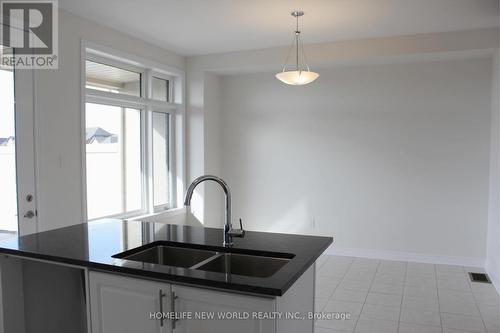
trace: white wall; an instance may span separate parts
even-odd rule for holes
[[[219,129],[221,122],[221,82],[220,77],[212,73],[207,73],[204,78],[205,82],[204,95],[205,104],[204,111],[205,116],[204,129],[205,135],[204,139],[205,147],[205,174],[221,175],[221,161],[220,156],[223,156],[222,137],[222,133]],[[219,185],[213,182],[205,184],[205,198],[204,203],[205,207],[204,220],[204,225],[212,227],[220,227],[223,220],[224,198],[223,191]]]
[[[498,290],[500,290],[500,91],[499,79],[500,77],[500,52],[498,49],[494,59],[492,87],[491,130],[490,174],[490,189],[489,208],[488,225],[487,252],[486,269],[490,276],[493,280]]]
[[[314,84],[301,87],[284,86],[270,73],[234,75],[223,77],[221,91],[222,175],[232,187],[234,218],[243,217],[246,227],[252,230],[301,233],[335,236],[335,247],[412,253],[426,255],[466,257],[467,262],[481,264],[485,254],[488,205],[488,182],[490,127],[491,59],[471,59],[401,64],[346,67],[319,70],[321,76]]]
[[[187,58],[188,87],[187,122],[190,178],[210,170],[220,170],[220,175],[228,178],[235,202],[233,223],[241,215],[245,226],[251,229],[315,232],[322,228],[337,238],[333,248],[340,253],[397,259],[477,265],[484,265],[486,234],[489,139],[488,114],[491,85],[491,58],[498,46],[498,29],[472,30],[306,45],[311,68],[320,69],[321,76],[317,83],[322,89],[316,93],[309,91],[318,86],[302,87],[287,94],[271,74],[281,65],[288,48],[275,48],[191,57]],[[327,166],[337,160],[324,153],[316,160],[310,144],[317,138],[328,138],[334,135],[351,137],[361,132],[361,140],[339,141],[334,145],[320,148],[344,157],[336,170]],[[208,199],[201,188],[195,200],[202,209],[197,211],[205,225],[222,226],[218,203],[208,206]],[[306,195],[289,194],[291,185],[284,183],[283,177],[299,173],[298,187],[307,188]],[[356,111],[337,109],[326,111],[336,95],[335,105],[345,107],[374,103],[373,108],[379,115],[359,107]],[[375,167],[368,171],[377,177],[341,178],[341,171],[353,176],[367,170],[365,164],[356,164],[354,157]],[[336,178],[328,178],[328,196],[322,196],[319,181],[333,172]],[[483,148],[464,157],[465,163],[457,151],[475,148]],[[402,112],[393,116],[401,100],[397,94],[411,101],[399,108]],[[451,179],[468,173],[467,166],[473,171],[473,178],[459,178],[455,184]],[[479,193],[468,202],[464,187],[472,185],[471,193]],[[374,78],[376,74],[392,83],[393,90]],[[471,110],[479,108],[479,117],[468,122]],[[442,105],[456,108],[456,120]],[[363,215],[375,216],[377,223],[368,224]],[[439,139],[437,149],[427,149],[433,139]],[[330,135],[328,129],[318,130],[330,124],[338,131]],[[218,110],[217,95],[223,95],[222,111]],[[345,132],[344,127],[360,127],[359,132]],[[463,230],[454,228],[467,220],[471,223]],[[355,100],[359,84],[364,100]],[[418,222],[408,230],[404,223],[408,220]],[[411,80],[403,74],[407,63],[411,74]],[[411,147],[412,156],[400,152],[407,146]],[[380,187],[383,195],[373,195],[375,185]],[[305,155],[302,160],[297,160],[296,149]],[[296,166],[282,163],[287,159],[297,162]],[[436,193],[425,189],[427,185],[439,189]],[[409,233],[414,233],[412,242],[406,242]],[[402,199],[408,194],[416,202]],[[465,85],[480,81],[468,90]],[[215,74],[230,77],[217,80]],[[335,84],[335,88],[324,88],[325,84]],[[289,144],[292,131],[295,146]],[[417,180],[433,181],[437,178],[434,185]],[[455,165],[445,158],[462,162]],[[444,207],[438,202],[444,194]],[[381,112],[381,106],[387,106],[387,112]],[[454,186],[447,188],[440,186],[450,183]],[[352,205],[338,207],[346,201]],[[319,167],[310,172],[313,163]],[[297,92],[307,95],[302,100]],[[335,80],[340,73],[342,83]],[[346,98],[337,98],[340,91]],[[277,191],[281,184],[286,190]],[[451,148],[443,153],[438,149]],[[457,66],[463,60],[465,67]],[[283,110],[291,104],[292,110]],[[382,155],[371,153],[381,150]],[[264,147],[274,147],[272,152]],[[266,110],[273,103],[274,109]]]
[[[187,88],[187,104],[190,106],[186,115],[186,159],[187,187],[197,177],[205,174],[205,148],[204,137],[205,133],[204,128],[204,91],[205,83],[203,73],[191,71],[187,71],[187,80],[186,84]],[[195,191],[191,203],[190,211],[198,221],[204,222],[204,197],[204,184],[200,184]]]
[[[37,184],[39,219],[39,230],[41,231],[83,222],[84,211],[83,202],[82,166],[81,155],[82,146],[81,137],[81,92],[80,81],[81,39],[85,40],[183,70],[185,66],[185,58],[137,39],[98,24],[61,11],[59,23],[59,70],[37,70],[35,81],[36,87],[35,115],[36,119],[36,152]]]

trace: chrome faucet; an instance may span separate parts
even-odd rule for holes
[[[233,229],[231,221],[231,196],[229,188],[226,182],[222,179],[216,176],[210,175],[206,175],[198,177],[194,180],[188,188],[186,192],[184,204],[186,206],[190,206],[192,196],[195,188],[202,182],[210,180],[215,182],[219,184],[222,188],[224,190],[226,202],[226,208],[223,235],[223,246],[228,247],[233,245],[233,237],[243,238],[245,233],[242,226],[242,222],[240,218],[240,229]]]

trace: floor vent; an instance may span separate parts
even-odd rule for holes
[[[475,273],[469,272],[469,275],[472,282],[489,283],[491,283],[491,281],[486,273]]]

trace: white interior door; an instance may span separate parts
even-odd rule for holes
[[[18,70],[7,68],[0,68],[0,189],[0,238],[16,232],[23,234],[37,232],[37,216],[35,182],[34,121],[33,70]]]
[[[37,206],[35,162],[34,101],[34,70],[14,70],[15,94],[15,116],[16,150],[17,193],[18,213],[18,221],[19,233],[22,235],[37,232],[38,228],[38,213]]]

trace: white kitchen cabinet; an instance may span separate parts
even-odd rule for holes
[[[89,271],[92,333],[165,333],[169,332],[180,333],[235,333],[274,333],[275,322],[271,320],[248,319],[220,320],[214,319],[196,320],[194,315],[213,314],[216,319],[219,314],[250,313],[259,311],[268,312],[274,311],[275,303],[274,299],[222,292],[192,287],[188,287],[110,274]],[[179,318],[186,314],[193,315],[192,319],[178,319],[175,323],[170,319],[165,319],[162,324],[160,320],[150,319],[150,313],[161,312],[168,313],[175,312]],[[164,295],[160,306],[160,290]],[[175,301],[171,302],[174,294]]]
[[[115,275],[90,271],[89,275],[92,333],[165,333],[171,331],[171,324],[168,319],[162,320],[151,319],[150,314],[160,312],[168,312],[171,298],[170,284]]]
[[[180,319],[176,321],[175,325],[174,333],[274,333],[275,331],[275,320],[269,319],[250,318],[244,319],[246,314],[251,315],[258,312],[263,312],[272,313],[275,309],[275,299],[245,295],[205,289],[175,285],[172,285],[173,296],[175,294],[174,307],[174,311],[179,315],[186,314],[196,314],[209,316],[213,315],[214,319],[208,320],[194,317],[190,319]],[[238,315],[234,320],[218,319],[220,315]]]
[[[314,264],[295,283],[282,297],[267,297],[236,293],[219,290],[164,283],[138,278],[131,278],[109,273],[89,272],[89,290],[92,333],[313,333],[313,319],[298,320],[269,318],[264,315],[280,313],[301,313],[312,312],[314,308]],[[177,321],[167,317],[164,321],[150,319],[150,313],[155,313],[176,314]],[[223,319],[219,316],[233,316],[232,319]]]

